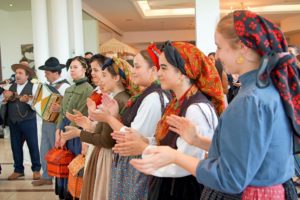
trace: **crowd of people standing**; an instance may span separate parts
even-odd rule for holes
[[[1,91],[6,111],[2,117],[4,121],[9,127],[14,163],[14,171],[7,179],[15,180],[24,175],[22,146],[25,140],[28,144],[32,163],[33,186],[51,185],[55,180],[55,192],[60,199],[109,200],[121,199],[128,200],[148,199],[175,200],[183,199],[194,200],[216,199],[232,200],[236,199],[251,200],[258,199],[291,200],[297,199],[297,194],[292,180],[295,170],[293,153],[300,153],[300,105],[299,63],[296,52],[289,52],[289,47],[281,30],[273,23],[261,16],[249,11],[239,10],[225,16],[218,23],[215,34],[216,52],[207,56],[198,48],[191,43],[166,41],[160,50],[152,43],[134,57],[133,66],[123,59],[115,57],[109,58],[99,54],[86,58],[79,56],[69,59],[66,65],[61,64],[57,58],[51,57],[38,69],[45,71],[48,87],[54,88],[63,99],[58,103],[54,103],[50,109],[58,114],[57,121],[51,122],[43,119],[41,146],[38,150],[36,114],[30,105],[36,92],[36,85],[29,80],[35,76],[34,70],[23,64],[11,65],[16,74],[16,82],[12,84],[8,90]],[[70,189],[70,177],[52,177],[49,173],[45,157],[52,148],[59,149],[66,149],[71,152],[75,160],[79,155],[84,157],[82,183],[75,195]],[[74,83],[71,84],[60,76],[61,70],[66,66]],[[39,174],[42,167],[43,175]]]

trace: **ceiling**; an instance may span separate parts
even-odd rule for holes
[[[143,18],[134,5],[134,0],[83,0],[83,2],[87,4],[107,19],[113,24],[121,30],[125,32],[128,31],[144,31],[167,30],[174,30],[195,29],[195,21],[194,16],[184,17],[177,17],[153,18],[149,19]],[[262,6],[275,5],[300,4],[300,0],[237,0],[220,0],[220,8],[228,10],[241,8],[241,1],[244,7],[250,7]],[[195,7],[195,0],[148,0],[148,3],[151,9],[163,9],[182,8],[186,8]],[[287,13],[269,14],[264,16],[268,18],[278,24],[282,19],[296,15],[300,15],[300,8],[299,11],[292,13]],[[207,0],[208,4],[210,2]]]
[[[150,7],[154,9],[162,9],[169,8],[169,9],[181,7],[182,8],[187,8],[194,7],[195,3],[195,0],[148,0]]]
[[[185,29],[193,29],[195,21],[193,17],[175,18],[169,19],[165,18],[145,19],[139,13],[131,0],[83,0],[83,2],[87,4],[95,10],[99,12],[103,16],[116,26],[123,31],[147,31],[151,30],[155,31],[156,30],[172,30],[176,29],[180,30]],[[153,0],[153,2],[157,5],[158,0]],[[162,2],[165,0],[159,0]]]
[[[174,30],[195,29],[195,21],[194,16],[186,17],[175,17],[155,18],[147,19],[142,17],[133,3],[134,0],[82,0],[84,3],[101,15],[122,31],[126,32],[135,31],[144,31],[167,30]],[[300,4],[300,0],[229,0],[220,0],[221,9],[234,9],[241,8],[241,1],[244,7],[251,7],[271,5]],[[148,0],[149,6],[153,9],[162,9],[185,8],[195,7],[195,0]],[[0,0],[0,10],[11,11],[31,10],[31,0]],[[269,14],[264,16],[275,22],[278,23],[283,19],[291,16],[300,15],[300,9],[298,12],[290,13]],[[13,3],[13,7],[9,5]],[[209,0],[207,0],[208,4]]]

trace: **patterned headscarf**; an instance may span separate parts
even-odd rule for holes
[[[262,57],[257,79],[257,83],[258,87],[264,87],[268,86],[271,80],[280,94],[286,113],[292,125],[295,134],[299,137],[300,135],[300,90],[299,77],[300,73],[296,63],[295,57],[288,53],[288,48],[287,43],[282,32],[276,25],[264,18],[250,11],[241,10],[233,12],[234,20],[234,27],[239,38],[246,46],[256,51]],[[294,152],[300,152],[300,143],[299,138],[295,138]]]
[[[164,50],[167,60],[172,63],[176,63],[176,67],[184,74],[192,80],[194,81],[199,90],[211,98],[211,100],[215,107],[217,112],[219,115],[224,111],[225,107],[225,102],[224,98],[222,85],[221,80],[215,67],[208,57],[195,46],[189,43],[185,42],[176,42],[168,43],[168,41],[165,45]],[[169,61],[168,59],[173,59]]]
[[[180,72],[185,75],[192,80],[193,84],[191,86],[179,99],[173,98],[169,103],[161,119],[158,123],[155,135],[157,143],[160,144],[163,139],[165,138],[168,133],[169,129],[169,125],[166,120],[167,117],[172,115],[179,115],[184,103],[188,99],[197,93],[199,90],[203,93],[210,97],[212,102],[214,105],[219,116],[223,111],[225,107],[225,103],[224,99],[223,90],[220,78],[218,74],[217,70],[209,58],[204,55],[198,48],[193,45],[189,43],[183,42],[166,42],[163,49],[166,59],[170,64],[179,69]]]
[[[129,92],[132,95],[138,94],[139,90],[138,86],[133,83],[132,80],[131,70],[131,66],[128,62],[123,59],[115,57],[111,58],[113,59],[108,59],[103,65],[102,70],[103,70],[109,66],[112,66],[116,74],[120,75],[122,82],[124,86]]]

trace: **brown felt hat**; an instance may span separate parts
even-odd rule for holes
[[[33,69],[28,66],[21,64],[13,64],[11,67],[14,72],[16,72],[16,70],[20,68],[23,69],[29,73],[29,75],[31,78],[36,77],[36,75]]]

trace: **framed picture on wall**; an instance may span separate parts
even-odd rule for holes
[[[22,44],[21,47],[21,51],[22,57],[27,59],[31,68],[35,70],[34,59],[34,51],[33,44]]]

